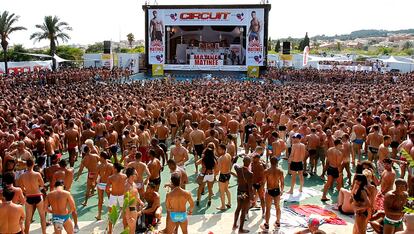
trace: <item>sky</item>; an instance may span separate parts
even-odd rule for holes
[[[414,1],[410,0],[286,0],[268,0],[272,6],[269,18],[269,36],[273,39],[290,37],[303,37],[307,31],[310,36],[325,34],[326,35],[345,34],[355,30],[366,29],[380,29],[393,30],[414,28]],[[71,40],[66,44],[90,44],[107,40],[117,41],[126,39],[127,33],[133,33],[136,39],[144,39],[144,13],[142,9],[145,0],[117,0],[113,1],[103,0],[73,0],[69,1],[57,0],[0,0],[0,11],[4,10],[20,15],[18,26],[24,26],[28,30],[14,33],[10,37],[10,45],[21,44],[28,48],[47,46],[48,42],[35,43],[29,39],[30,35],[36,31],[35,25],[42,23],[44,16],[49,15],[56,15],[63,21],[67,21],[74,30],[70,32]],[[261,0],[157,0],[159,5],[183,4],[257,4]]]

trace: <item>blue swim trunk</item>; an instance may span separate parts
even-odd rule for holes
[[[172,221],[172,222],[177,223],[181,223],[187,220],[187,213],[185,212],[170,212],[170,217]]]
[[[357,144],[362,145],[364,142],[364,140],[362,139],[355,139],[353,142]]]

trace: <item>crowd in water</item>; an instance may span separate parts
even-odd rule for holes
[[[98,220],[103,218],[102,205],[123,205],[125,195],[135,198],[122,214],[122,223],[131,233],[158,225],[166,213],[166,233],[173,233],[180,228],[183,233],[188,233],[188,215],[199,208],[202,197],[207,196],[207,205],[218,204],[217,210],[226,210],[236,205],[233,228],[240,233],[249,232],[244,225],[250,207],[260,206],[263,216],[262,230],[270,230],[270,212],[274,204],[276,211],[275,229],[280,227],[280,198],[283,193],[292,193],[299,177],[299,193],[305,186],[304,177],[319,177],[325,181],[321,201],[329,202],[328,190],[335,185],[334,193],[339,196],[335,205],[340,213],[355,215],[354,233],[365,234],[368,226],[378,233],[414,233],[413,218],[403,211],[414,191],[413,170],[409,163],[414,155],[414,100],[413,89],[414,73],[401,74],[391,73],[302,70],[282,70],[270,69],[263,78],[282,82],[232,81],[221,79],[198,79],[179,81],[166,79],[126,82],[131,80],[130,71],[119,69],[108,70],[95,68],[83,69],[68,68],[55,72],[42,71],[8,76],[0,80],[0,148],[3,197],[0,206],[0,233],[29,233],[34,211],[38,210],[43,233],[46,233],[47,213],[51,213],[55,231],[59,234],[63,228],[69,233],[78,232],[76,205],[70,192],[73,183],[86,184],[84,206],[91,206],[88,199],[96,188],[98,199]],[[308,229],[298,232],[325,233],[318,228],[320,221],[311,219]],[[229,193],[229,178],[237,176],[237,194]],[[185,184],[198,183],[197,196],[193,198]],[[286,159],[290,173],[284,173],[277,165]],[[161,198],[158,191],[161,186],[170,188],[165,198]],[[171,172],[170,181],[161,181],[162,170]],[[194,167],[197,174],[195,181],[187,173],[189,167]],[[78,181],[85,168],[87,172],[86,181]],[[230,196],[237,196],[237,203],[232,205]],[[219,193],[220,201],[213,201],[214,193]],[[284,186],[285,177],[291,180],[290,185]],[[78,172],[73,169],[75,163],[80,165]],[[112,225],[110,221],[107,230],[112,234]],[[164,201],[166,210],[160,209]]]

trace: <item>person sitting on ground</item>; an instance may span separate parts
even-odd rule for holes
[[[319,227],[321,224],[320,220],[317,218],[309,218],[308,223],[308,228],[305,229],[294,233],[297,234],[304,234],[309,233],[313,234],[324,233],[326,232],[320,232]]]

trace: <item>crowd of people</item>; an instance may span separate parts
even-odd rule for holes
[[[305,186],[304,177],[319,177],[325,181],[321,201],[329,202],[328,192],[335,183],[338,196],[337,209],[342,213],[355,215],[354,234],[364,234],[369,225],[379,233],[413,233],[412,218],[403,225],[404,208],[408,203],[408,196],[414,196],[413,169],[408,165],[414,154],[414,117],[413,74],[399,74],[400,79],[394,83],[388,81],[387,75],[360,73],[360,80],[378,77],[377,83],[363,82],[352,85],[333,79],[348,74],[329,71],[318,72],[310,69],[295,71],[273,71],[278,75],[291,76],[284,84],[246,81],[242,82],[199,79],[184,81],[147,80],[128,83],[112,82],[111,72],[101,69],[68,69],[54,73],[35,73],[23,75],[33,77],[46,77],[46,85],[20,81],[16,77],[1,81],[0,120],[0,148],[3,197],[0,206],[0,233],[29,233],[34,212],[38,209],[42,230],[46,234],[47,213],[51,213],[55,232],[60,233],[63,228],[68,233],[78,233],[76,205],[71,193],[73,183],[86,184],[84,206],[89,206],[88,200],[97,190],[98,200],[97,220],[102,219],[103,200],[108,200],[109,211],[117,205],[123,207],[124,200],[131,201],[122,213],[122,223],[132,234],[137,229],[156,226],[166,212],[166,233],[173,233],[179,229],[188,234],[188,215],[200,207],[201,198],[206,193],[209,207],[215,191],[214,184],[218,184],[221,205],[217,209],[226,210],[235,205],[233,229],[241,233],[249,232],[244,225],[251,207],[259,206],[263,215],[262,230],[269,230],[272,205],[276,210],[275,228],[280,227],[280,198],[283,193],[293,193],[299,177],[299,193]],[[232,176],[237,177],[237,204],[232,204],[229,181]],[[309,229],[302,232],[323,233],[318,227],[319,221],[310,220]],[[193,197],[185,186],[190,183],[198,183],[197,197]],[[197,174],[195,182],[189,179],[188,167],[194,167]],[[171,172],[170,181],[160,181],[163,169]],[[284,159],[288,162],[289,172],[285,173],[278,166]],[[169,191],[164,200],[158,193],[161,186]],[[285,190],[284,178],[291,179],[289,190]],[[106,83],[94,81],[97,75],[106,78]],[[86,181],[78,181],[86,168],[87,172]],[[80,164],[79,171],[74,171],[75,162]],[[107,230],[112,233],[112,225],[110,221]],[[126,76],[120,70],[118,79]],[[330,78],[324,81],[314,77]],[[166,210],[162,210],[162,201]]]

